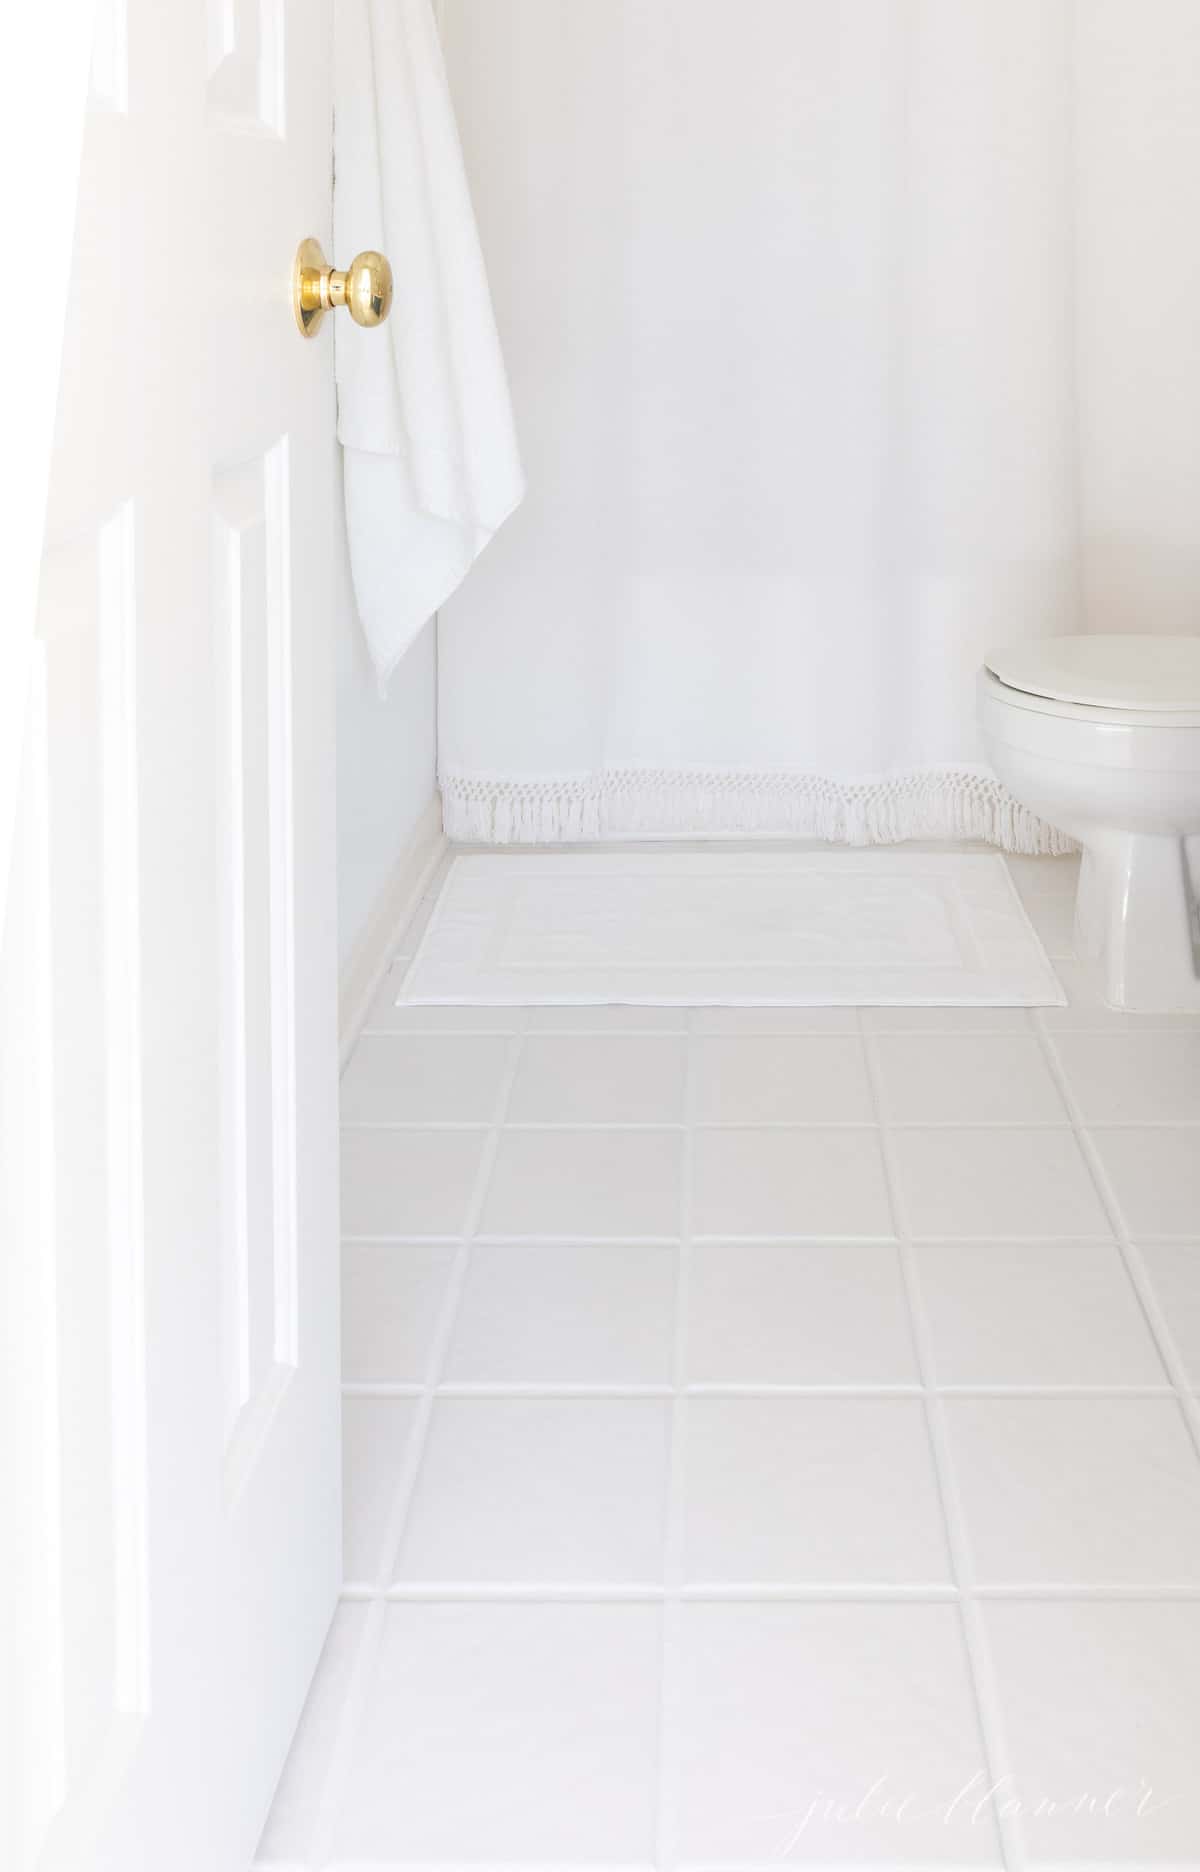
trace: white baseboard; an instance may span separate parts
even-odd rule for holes
[[[396,862],[339,977],[339,1056],[343,1068],[362,1029],[375,994],[396,951],[397,942],[447,848],[440,796],[434,796]]]

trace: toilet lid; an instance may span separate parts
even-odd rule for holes
[[[1168,713],[1200,710],[1200,636],[1092,634],[1063,636],[1025,643],[988,653],[985,667],[1005,685],[1039,697],[1104,708]]]

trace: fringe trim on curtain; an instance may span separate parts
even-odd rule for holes
[[[1015,854],[1061,854],[1075,849],[1072,842],[1026,809],[985,769],[920,770],[849,781],[791,772],[612,770],[588,777],[554,777],[538,780],[502,779],[451,772],[441,774],[445,830],[451,841],[492,844],[550,844],[624,838],[768,835],[833,841],[853,845],[889,844],[911,839],[983,840]]]

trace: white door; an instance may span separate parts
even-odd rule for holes
[[[292,323],[289,269],[301,236],[329,237],[331,0],[100,0],[17,838],[0,965],[0,1173],[5,1197],[3,1407],[12,1446],[8,1686],[21,1705],[0,1821],[0,1863],[77,1872],[245,1872],[333,1606],[339,1577],[334,820],[330,603],[335,451],[331,326],[306,343]]]

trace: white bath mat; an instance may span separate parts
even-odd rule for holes
[[[490,854],[455,858],[397,1002],[405,1004],[825,1006],[829,1005],[1064,1005],[1065,998],[1000,856],[862,851],[787,853],[723,853]]]

